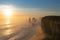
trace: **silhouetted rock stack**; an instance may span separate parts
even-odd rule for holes
[[[31,18],[29,18],[29,22],[31,23]]]
[[[43,30],[46,35],[46,39],[44,40],[60,40],[60,16],[46,16],[42,18],[41,22],[41,26]]]

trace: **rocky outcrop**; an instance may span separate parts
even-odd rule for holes
[[[44,40],[60,40],[60,16],[46,16],[42,18],[41,22],[41,26],[43,30],[46,35],[46,39]]]

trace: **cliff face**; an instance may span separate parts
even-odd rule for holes
[[[60,16],[46,16],[44,17],[43,17],[41,21],[41,25],[43,30],[46,35],[46,39],[51,40],[60,40],[59,36],[60,38]]]

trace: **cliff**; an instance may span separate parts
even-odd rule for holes
[[[42,18],[41,22],[41,26],[43,30],[46,35],[46,40],[60,40],[59,36],[60,38],[60,16],[46,16]]]

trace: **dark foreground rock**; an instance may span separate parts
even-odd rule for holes
[[[43,30],[46,35],[46,38],[43,40],[60,40],[60,16],[47,16],[43,17],[41,21],[41,25]]]

